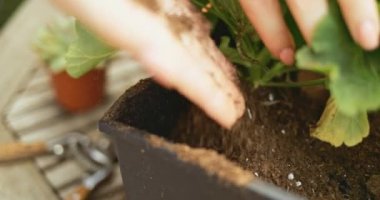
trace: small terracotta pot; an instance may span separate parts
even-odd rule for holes
[[[104,95],[105,81],[105,69],[96,69],[91,71],[85,75],[77,79],[71,77],[65,72],[55,73],[51,73],[52,84],[55,90],[56,98],[63,108],[70,112],[74,113],[86,111],[94,107],[99,103],[100,103]]]

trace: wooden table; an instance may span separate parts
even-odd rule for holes
[[[49,83],[48,77],[41,68],[41,64],[31,48],[31,44],[37,29],[61,14],[52,6],[48,0],[29,0],[22,5],[3,29],[0,36],[0,113],[2,121],[0,123],[0,144],[17,140],[28,141],[51,138],[72,130],[80,130],[93,135],[100,135],[96,128],[96,122],[113,101],[127,88],[146,75],[141,71],[137,63],[131,60],[127,56],[123,56],[113,64],[109,71],[108,76],[107,96],[106,101],[95,110],[79,115],[70,115],[64,112],[56,104]],[[61,163],[51,156],[46,156],[36,159],[8,164],[0,164],[0,200],[50,200],[59,199],[74,187],[84,175],[80,168],[71,159]],[[91,199],[123,199],[119,169],[115,167],[113,178],[105,186],[98,189]]]

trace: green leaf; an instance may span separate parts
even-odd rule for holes
[[[359,113],[354,116],[348,116],[339,111],[333,99],[330,98],[328,101],[324,111],[318,123],[316,128],[312,131],[311,135],[321,140],[329,143],[336,147],[340,147],[343,143],[348,146],[353,146],[361,142],[363,138],[367,137],[369,133],[369,124],[367,114],[364,112]]]
[[[75,38],[74,23],[74,18],[57,18],[54,22],[47,25],[41,28],[38,32],[34,41],[33,42],[33,46],[36,51],[48,66],[53,73],[58,73],[65,70],[66,64],[65,55],[70,45]]]
[[[224,36],[221,38],[221,42],[219,48],[228,59],[230,62],[241,65],[248,68],[251,67],[251,63],[243,59],[235,48],[231,48],[230,45],[230,38],[226,36]]]
[[[265,83],[271,80],[275,77],[282,75],[285,69],[286,69],[285,67],[282,63],[278,63],[275,65],[265,73],[266,74],[262,77],[260,81],[264,83]]]
[[[68,65],[67,70],[68,74],[69,74],[73,77],[77,78],[83,75],[91,70],[101,63],[110,58],[115,53],[115,49],[106,44],[90,32],[77,22],[76,22],[75,26],[78,37],[70,46],[68,51],[65,57]]]
[[[330,5],[329,14],[320,23],[315,32],[311,47],[304,47],[297,52],[297,63],[300,68],[319,72],[327,75],[329,79],[328,86],[340,112],[350,116],[356,116],[361,113],[378,109],[380,106],[380,50],[378,49],[372,52],[365,52],[353,41],[345,24],[336,1],[330,1]]]

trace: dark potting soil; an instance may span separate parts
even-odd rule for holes
[[[310,130],[316,123],[323,110],[323,106],[303,95],[299,90],[289,90],[261,89],[255,90],[245,89],[247,112],[230,131],[220,127],[207,117],[197,107],[191,107],[189,111],[181,116],[178,125],[173,132],[174,136],[174,141],[188,144],[194,147],[202,147],[214,149],[228,158],[236,162],[245,169],[261,179],[311,199],[380,199],[379,189],[380,183],[380,116],[371,116],[371,133],[363,142],[356,146],[349,148],[344,146],[337,148],[309,136]]]

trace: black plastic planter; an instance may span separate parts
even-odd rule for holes
[[[175,92],[164,89],[149,79],[142,81],[122,95],[101,120],[99,124],[100,130],[110,135],[114,143],[121,167],[127,200],[153,200],[158,199],[181,200],[209,200],[213,199],[222,200],[255,199],[259,200],[264,199],[297,199],[299,198],[280,189],[256,179],[250,179],[235,177],[226,178],[226,174],[238,172],[246,172],[233,164],[228,168],[217,166],[224,164],[230,166],[230,161],[218,162],[213,162],[213,166],[209,167],[184,159],[182,154],[176,151],[177,147],[194,156],[193,152],[199,152],[199,150],[185,146],[171,143],[164,139],[159,139],[153,135],[169,139],[171,130],[175,125],[179,114],[186,111],[189,104],[186,100]],[[212,172],[213,168],[219,168],[218,172]],[[160,144],[154,143],[152,139],[157,139]]]

